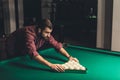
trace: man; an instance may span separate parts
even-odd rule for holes
[[[30,56],[30,57],[43,64],[49,67],[54,70],[59,72],[63,72],[64,71],[64,67],[58,64],[54,64],[48,61],[41,56],[37,51],[39,49],[43,46],[45,42],[49,42],[49,44],[50,44],[62,54],[68,58],[68,60],[70,60],[79,61],[75,58],[74,58],[68,54],[68,53],[62,46],[62,44],[56,41],[51,34],[51,33],[53,29],[51,21],[48,19],[44,19],[39,26],[35,27],[37,26],[28,26],[18,30],[12,33],[7,39],[7,51],[10,55],[14,53],[19,55],[22,54],[28,53]]]

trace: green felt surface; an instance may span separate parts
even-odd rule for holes
[[[116,55],[115,57],[115,55],[111,55],[112,52],[111,51],[107,51],[98,49],[94,49],[77,46],[68,45],[65,49],[73,56],[77,58],[80,62],[80,63],[86,67],[87,67],[88,71],[86,73],[82,72],[70,72],[68,71],[60,73],[52,71],[51,69],[46,66],[43,65],[38,63],[35,61],[30,59],[29,56],[25,56],[19,57],[13,59],[2,61],[0,63],[0,80],[36,80],[120,80],[120,56]],[[61,64],[67,61],[67,59],[52,48],[41,51],[39,51],[40,54],[49,61],[53,63],[56,63]],[[120,52],[113,52],[116,54],[116,53],[118,54]],[[107,53],[109,54],[106,54]]]

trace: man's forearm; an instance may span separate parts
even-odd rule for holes
[[[33,58],[38,61],[38,62],[48,66],[50,67],[51,65],[51,63],[44,59],[42,56],[38,55]]]
[[[70,56],[67,51],[63,48],[61,48],[60,51],[62,54],[68,58],[70,57]]]

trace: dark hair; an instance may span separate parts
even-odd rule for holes
[[[41,28],[39,29],[43,30],[47,27],[51,29],[53,29],[52,23],[51,23],[50,19],[46,18],[48,19],[44,19],[39,23],[38,28]]]

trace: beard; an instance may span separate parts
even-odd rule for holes
[[[43,38],[46,40],[48,40],[50,38],[47,36]]]

